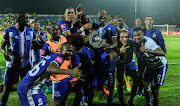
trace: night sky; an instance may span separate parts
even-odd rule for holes
[[[8,8],[12,8],[14,12],[21,11],[25,11],[31,14],[35,12],[38,14],[59,14],[63,15],[64,13],[65,8],[70,7],[76,8],[80,3],[82,4],[85,9],[85,14],[93,15],[97,15],[98,11],[103,9],[107,11],[109,16],[110,15],[119,15],[123,16],[126,22],[131,24],[134,22],[135,14],[134,10],[135,6],[135,0],[1,0],[0,10]],[[176,24],[176,25],[180,24],[180,0],[137,0],[137,17],[142,19],[144,21],[145,16],[150,15],[154,17],[155,24]]]

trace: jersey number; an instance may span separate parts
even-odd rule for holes
[[[46,61],[47,60],[43,60],[38,64],[30,71],[29,72],[30,77],[31,76],[35,76],[40,70],[40,66],[44,67],[43,66],[45,65]]]

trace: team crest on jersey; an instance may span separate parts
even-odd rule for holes
[[[61,96],[59,91],[55,92],[54,96],[58,97]]]
[[[38,101],[38,106],[43,105],[43,102],[41,98],[39,98]]]
[[[59,62],[61,64],[63,62],[62,58],[60,58],[59,56],[54,59]]]
[[[31,40],[31,38],[28,34],[26,37],[26,40]]]
[[[65,29],[66,28],[66,24],[62,24],[60,25],[61,29]]]
[[[151,37],[155,38],[156,36],[156,34],[152,34],[154,35]]]

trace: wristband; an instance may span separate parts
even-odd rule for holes
[[[80,31],[83,32],[84,30],[83,26],[82,28],[81,26]]]

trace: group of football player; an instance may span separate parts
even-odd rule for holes
[[[136,26],[130,30],[125,23],[122,16],[112,17],[108,20],[108,16],[106,11],[102,10],[98,12],[98,16],[99,24],[95,23],[92,23],[90,17],[84,14],[84,10],[80,3],[76,10],[76,14],[74,8],[66,8],[64,14],[65,20],[61,20],[57,23],[51,23],[47,28],[48,32],[52,37],[48,39],[47,34],[40,30],[40,24],[34,20],[29,22],[28,16],[26,12],[19,12],[16,16],[16,25],[5,30],[3,36],[0,48],[1,52],[3,53],[6,60],[6,66],[3,91],[1,97],[1,105],[5,106],[7,102],[12,86],[18,82],[20,75],[21,81],[18,86],[17,91],[22,106],[49,106],[48,101],[42,87],[49,79],[52,83],[52,97],[53,101],[52,106],[56,106],[65,105],[69,94],[73,90],[75,94],[73,105],[78,106],[81,104],[82,98],[85,98],[86,103],[91,106],[93,104],[94,90],[97,89],[102,91],[107,97],[107,104],[108,106],[113,104],[114,96],[114,89],[116,86],[115,79],[117,79],[117,94],[119,98],[119,105],[127,105],[124,101],[123,91],[124,79],[126,76],[130,76],[132,80],[131,96],[128,102],[128,105],[134,106],[134,97],[142,95],[142,91],[144,90],[145,99],[148,106],[151,106],[151,99],[153,95],[153,106],[158,106],[160,101],[159,92],[160,86],[163,85],[168,66],[166,58],[166,50],[163,37],[160,31],[152,26],[154,21],[152,16],[145,16],[145,27],[141,26],[142,22],[140,18],[136,18]],[[49,84],[47,84],[47,89],[50,89]],[[135,62],[135,57],[137,58],[137,62]]]

